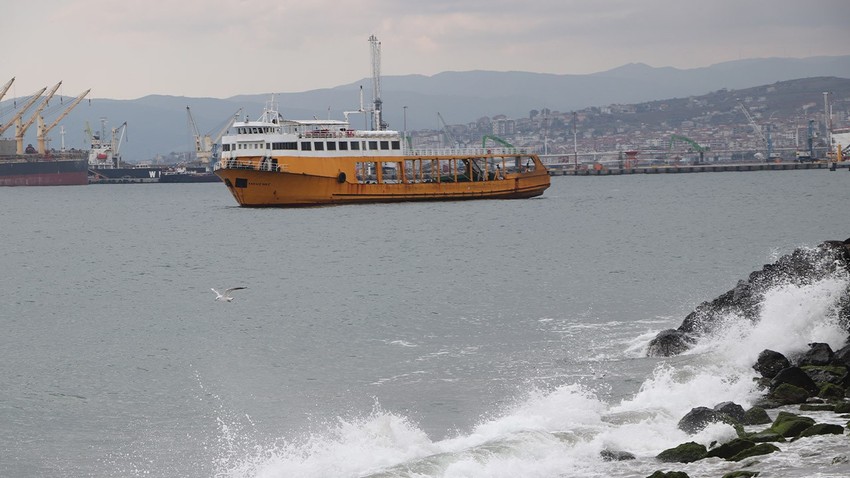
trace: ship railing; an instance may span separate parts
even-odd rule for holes
[[[278,163],[267,159],[262,159],[259,163],[254,160],[243,160],[234,158],[232,159],[222,159],[214,165],[214,170],[227,169],[240,169],[266,171],[286,171],[287,165]]]
[[[404,150],[405,155],[412,156],[421,156],[423,157],[434,156],[511,156],[527,154],[528,152],[525,148],[507,147],[498,147],[484,148],[476,147],[474,148],[408,148]]]

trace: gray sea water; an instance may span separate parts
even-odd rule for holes
[[[780,338],[839,340],[822,318],[836,283],[816,284],[812,290],[779,290],[769,306],[786,322],[720,339],[697,354],[666,360],[643,358],[645,343],[659,330],[677,326],[695,306],[732,288],[740,278],[796,248],[849,237],[850,174],[845,171],[785,171],[618,177],[556,177],[543,197],[526,200],[386,204],[293,209],[241,209],[220,184],[164,184],[0,189],[3,253],[0,262],[0,477],[541,476],[644,476],[661,467],[652,456],[689,438],[675,430],[675,422],[690,408],[729,398],[745,404],[754,397],[745,371],[733,379],[711,368],[717,353],[733,362],[740,354],[726,349],[748,335],[765,348]],[[762,466],[773,476],[811,476],[814,461],[802,451],[768,459]],[[626,449],[639,457],[627,465],[600,461],[602,448]],[[728,464],[688,464],[690,477],[722,475]],[[824,462],[818,476],[846,476],[847,466],[830,464],[845,439]],[[215,302],[211,289],[244,286],[230,303]]]

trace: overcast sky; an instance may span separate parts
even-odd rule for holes
[[[13,77],[17,78],[6,98],[27,96],[40,88],[64,81],[60,93],[72,97],[91,87],[90,98],[134,99],[151,94],[224,98],[240,94],[305,91],[351,83],[371,76],[369,36],[374,33],[381,41],[383,75],[434,74],[444,71],[492,70],[572,74],[594,73],[635,62],[686,69],[747,58],[850,55],[850,0],[288,0],[14,0],[3,3],[0,28],[4,54],[0,66],[0,86]]]

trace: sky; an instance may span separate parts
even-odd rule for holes
[[[3,56],[0,66],[0,86],[16,78],[5,99],[28,96],[41,88],[63,82],[58,94],[74,97],[91,87],[89,98],[134,99],[153,94],[221,98],[244,94],[299,92],[348,84],[372,76],[369,35],[376,35],[381,42],[381,75],[432,75],[446,71],[523,71],[558,74],[586,74],[604,71],[630,63],[644,63],[654,67],[697,68],[728,61],[754,58],[850,55],[850,0],[271,0],[16,0],[5,3],[0,21]]]

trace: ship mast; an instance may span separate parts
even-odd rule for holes
[[[382,106],[380,80],[380,66],[381,44],[375,35],[370,35],[369,40],[371,47],[372,76],[373,90],[373,130],[383,130],[385,126],[383,123],[381,115]]]

